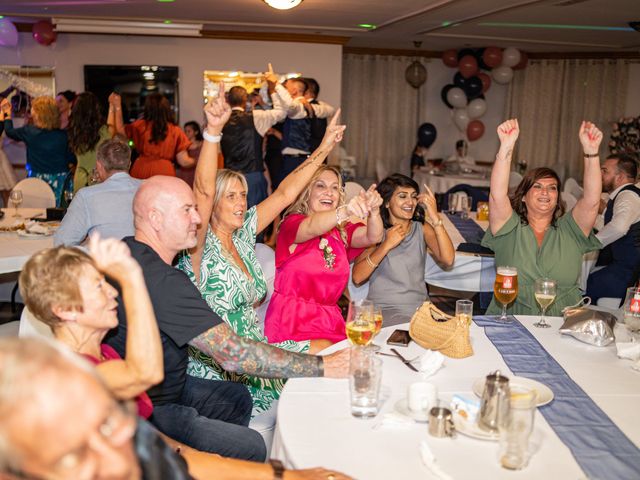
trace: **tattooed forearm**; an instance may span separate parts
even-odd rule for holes
[[[317,160],[320,159],[324,160],[328,152],[321,150],[316,150],[305,162],[296,168],[293,172],[294,174],[302,171],[310,166],[318,166]]]
[[[211,357],[227,371],[248,374],[265,378],[321,377],[324,373],[322,357],[291,352],[269,345],[238,336],[224,323],[211,329],[192,340],[190,344]]]

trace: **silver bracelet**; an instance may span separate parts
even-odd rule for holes
[[[222,132],[218,135],[212,135],[207,132],[206,128],[202,133],[204,139],[209,142],[214,143],[220,143],[222,136]]]

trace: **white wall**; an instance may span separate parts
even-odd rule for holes
[[[80,92],[84,90],[83,65],[88,64],[117,65],[158,65],[179,67],[180,83],[180,121],[201,120],[203,95],[203,70],[225,70],[264,71],[270,61],[278,72],[298,71],[304,75],[316,78],[321,86],[321,98],[334,105],[340,105],[342,66],[342,47],[338,45],[179,38],[106,35],[60,34],[53,46],[45,47],[37,44],[29,33],[21,33],[18,48],[0,47],[0,64],[11,65],[32,65],[51,66],[55,68],[57,91],[69,89]]]
[[[454,153],[455,142],[460,139],[466,139],[466,133],[460,132],[453,122],[452,118],[453,110],[448,108],[441,99],[441,91],[444,86],[453,82],[453,77],[458,69],[446,67],[440,59],[431,59],[426,65],[428,74],[427,81],[421,88],[421,102],[426,111],[420,121],[433,123],[438,133],[436,141],[431,148],[429,154],[430,158],[446,158]],[[508,86],[493,82],[490,88],[485,94],[488,109],[484,116],[480,118],[485,127],[485,134],[475,142],[469,142],[469,155],[480,161],[493,161],[498,148],[498,141],[495,128],[503,121],[504,110]],[[407,161],[410,157],[410,152],[408,152]]]
[[[629,74],[627,98],[626,106],[624,116],[640,116],[640,63],[629,63]]]

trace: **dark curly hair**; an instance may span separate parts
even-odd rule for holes
[[[98,99],[92,92],[84,92],[77,96],[71,111],[69,119],[68,136],[70,147],[73,153],[79,155],[95,149],[100,137],[99,133],[100,129],[105,123],[104,119]]]
[[[389,176],[384,179],[378,184],[377,189],[383,200],[383,204],[380,208],[381,217],[385,228],[390,228],[392,225],[390,221],[390,215],[388,205],[396,189],[400,187],[404,187],[413,188],[418,193],[420,193],[419,186],[414,180],[407,176],[397,173]],[[412,220],[424,224],[425,220],[425,214],[424,209],[419,203],[416,207]]]
[[[194,130],[195,134],[195,139],[198,141],[202,141],[204,140],[201,129],[200,125],[195,121],[189,121],[184,124],[184,126],[183,130],[186,130],[187,127],[191,127]]]
[[[538,180],[551,178],[557,181],[558,195],[558,200],[554,210],[551,225],[555,228],[557,220],[565,213],[565,205],[561,198],[560,192],[561,192],[562,183],[557,173],[552,169],[545,167],[539,167],[531,170],[527,172],[517,187],[511,200],[511,204],[514,211],[518,214],[523,225],[528,225],[527,212],[527,208],[523,198]]]
[[[168,124],[175,124],[171,107],[167,98],[160,94],[155,93],[147,96],[144,107],[143,116],[144,120],[152,124],[152,129],[150,143],[159,143],[165,139],[168,131]]]

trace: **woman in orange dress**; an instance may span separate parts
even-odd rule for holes
[[[187,168],[195,165],[195,160],[188,155],[188,149],[191,144],[182,129],[174,123],[171,108],[167,99],[159,94],[152,94],[146,97],[143,118],[125,126],[127,137],[132,140],[139,155],[132,167],[130,173],[132,177],[143,179],[156,175],[176,176],[175,161],[182,167]],[[121,116],[121,109],[116,110]]]

